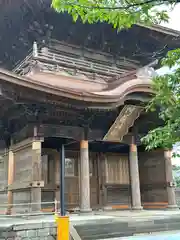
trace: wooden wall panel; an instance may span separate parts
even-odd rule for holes
[[[117,154],[113,154],[110,153],[106,154],[106,181],[104,187],[104,191],[105,199],[104,201],[105,205],[119,205],[123,206],[130,207],[131,203],[131,192],[129,174],[129,166],[128,155]]]
[[[163,150],[156,150],[158,151],[145,152],[139,153],[139,167],[140,179],[141,191],[142,201],[145,202],[166,202],[167,200],[166,180],[165,175],[165,167],[164,154]]]
[[[66,160],[65,158],[66,163],[65,176],[65,197],[66,205],[67,209],[75,208],[79,207],[80,195],[79,181],[80,181],[79,171],[80,167],[80,156],[79,152],[73,151],[66,151],[65,154]],[[60,163],[59,154],[58,152],[51,149],[43,149],[42,164],[42,176],[45,182],[45,191],[50,190],[54,187],[54,198],[56,198],[58,202],[60,199]],[[92,207],[97,206],[98,202],[98,187],[97,168],[96,163],[97,165],[97,157],[95,153],[90,153],[90,181],[91,189],[90,187],[91,195],[91,205]],[[50,169],[48,163],[48,155],[52,155],[51,156],[53,160],[54,169],[55,170],[50,173],[53,177],[54,178],[54,182],[48,183],[47,178],[48,172]],[[52,194],[52,192],[48,194]]]
[[[7,204],[7,193],[8,177],[8,152],[6,151],[2,151],[0,154],[1,157],[0,162],[0,214],[6,212],[7,206],[3,205],[6,204]]]
[[[22,182],[27,182],[32,180],[32,155],[33,155],[32,151],[32,147],[31,145],[24,148],[14,152],[14,162],[15,166],[14,173],[14,181],[20,184]]]
[[[8,181],[8,152],[4,152],[0,157],[1,157],[0,160],[0,191],[7,187]]]
[[[56,165],[57,151],[56,151],[52,149],[43,149],[42,154],[42,158],[41,156],[42,162],[42,180],[44,180],[44,187],[46,188],[50,187],[52,188],[55,183],[56,179],[55,174],[56,176],[55,170],[57,166]],[[60,162],[59,158],[58,161]]]
[[[73,176],[75,177],[66,177],[65,180],[65,198],[66,206],[69,210],[69,208],[74,208],[79,207],[79,180],[78,176]]]
[[[107,154],[106,156],[107,162],[106,164],[107,168],[106,173],[107,171],[107,183],[110,184],[129,184],[129,168],[128,157],[127,155],[113,154]]]
[[[31,190],[29,189],[25,189],[21,190],[17,190],[19,191],[14,190],[13,193],[13,207],[12,212],[15,213],[26,213],[31,212]]]
[[[44,185],[45,187],[48,183],[48,155],[43,155],[42,158],[42,180],[44,181]]]
[[[98,198],[98,180],[97,176],[93,176],[91,177],[90,178],[90,183],[91,189],[90,187],[91,201],[91,206],[92,208],[96,208],[98,205],[98,201],[99,203]]]
[[[45,190],[43,189],[41,193],[41,200],[42,202],[41,207],[43,210],[50,209],[54,210],[55,204],[54,206],[55,198],[55,194],[54,189],[49,190]]]

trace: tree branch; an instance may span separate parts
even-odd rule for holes
[[[127,10],[127,9],[141,6],[150,4],[154,4],[154,6],[166,4],[165,3],[173,4],[174,2],[175,4],[180,2],[180,0],[146,0],[146,1],[139,3],[129,4],[126,6],[119,6],[111,7],[103,6],[99,6],[98,4],[93,6],[83,5],[79,4],[74,2],[75,3],[67,3],[69,2],[63,3],[67,6],[75,6],[80,7],[86,9],[95,9],[112,10]]]

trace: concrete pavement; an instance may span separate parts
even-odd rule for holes
[[[74,214],[70,215],[70,221],[76,230],[82,240],[105,239],[126,239],[130,240],[139,239],[146,239],[151,240],[153,236],[148,234],[153,232],[174,231],[180,229],[180,211],[146,211],[144,210],[139,212],[135,211],[108,211],[104,212],[98,211],[90,215],[82,215]],[[29,236],[29,232],[34,233],[39,236],[39,239],[41,239],[41,235],[44,234],[43,228],[47,228],[46,229],[47,234],[51,234],[53,228],[53,234],[56,234],[56,226],[54,216],[49,214],[29,216],[0,216],[0,231],[12,231],[18,234],[20,232]],[[133,236],[139,234],[147,234],[146,238],[142,238],[141,236],[134,237]],[[175,236],[180,240],[179,235],[176,234]],[[54,235],[50,237],[56,237]],[[133,238],[129,238],[132,236]]]

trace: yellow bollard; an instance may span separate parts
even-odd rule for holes
[[[57,240],[69,240],[69,216],[56,216],[57,228]]]

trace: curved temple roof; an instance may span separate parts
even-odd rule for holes
[[[94,83],[73,77],[65,76],[58,74],[35,71],[33,71],[24,76],[18,76],[18,75],[2,69],[0,69],[0,79],[7,82],[28,88],[47,93],[61,97],[65,97],[72,100],[78,100],[86,102],[90,102],[92,105],[97,103],[103,107],[105,105],[110,105],[115,107],[120,105],[124,103],[124,101],[128,99],[128,94],[135,92],[152,93],[151,84],[151,79],[155,74],[153,68],[145,67],[136,72],[133,72],[123,75],[113,82],[107,83],[105,87],[103,84],[94,82]]]

